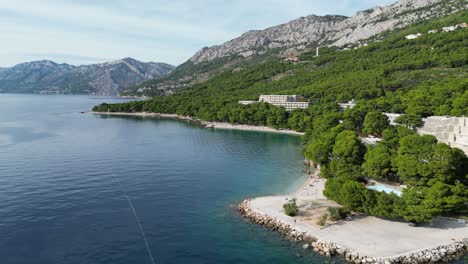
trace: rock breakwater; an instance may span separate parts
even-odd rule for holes
[[[338,244],[319,240],[312,243],[313,250],[318,253],[325,256],[335,256],[333,255],[344,257],[348,262],[360,264],[406,264],[419,264],[430,263],[447,262],[463,256],[467,251],[468,241],[457,241],[446,245],[442,245],[435,248],[428,249],[403,255],[383,258],[373,257],[359,254],[359,253],[344,247]]]
[[[314,242],[316,239],[307,235],[306,232],[301,231],[296,229],[292,226],[272,217],[268,216],[269,215],[259,213],[251,209],[249,205],[249,199],[247,199],[238,206],[238,210],[241,214],[244,217],[255,223],[260,225],[265,226],[286,236],[289,240],[296,241],[301,241]]]
[[[461,241],[455,241],[451,243],[432,248],[390,257],[374,257],[364,255],[336,243],[327,241],[319,240],[306,232],[300,230],[295,227],[267,214],[255,210],[250,207],[250,198],[239,204],[238,210],[243,217],[257,224],[262,225],[280,233],[292,241],[305,242],[303,246],[304,250],[309,250],[311,249],[321,255],[329,257],[334,256],[339,256],[351,263],[362,264],[415,264],[430,263],[447,262],[463,256],[468,252],[468,239]]]

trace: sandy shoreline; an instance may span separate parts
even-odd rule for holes
[[[304,133],[291,130],[284,130],[276,129],[268,127],[261,126],[241,125],[236,125],[228,123],[214,122],[201,122],[208,128],[220,129],[237,130],[252,131],[265,132],[280,133],[292,135],[297,135],[301,136],[305,134]]]
[[[314,172],[308,175],[307,179],[305,181],[292,195],[301,196],[307,196],[311,190],[315,192],[316,191],[322,193],[324,188],[324,183],[325,183],[324,179],[321,179],[319,175],[320,173],[320,168],[316,168]],[[315,185],[315,183],[316,183],[320,183],[319,184]],[[321,183],[318,182],[321,181],[323,182]]]
[[[186,116],[180,116],[176,114],[151,113],[145,112],[134,113],[118,112],[95,112],[91,111],[90,113],[98,115],[104,115],[127,116],[154,117],[169,118],[184,120],[190,120],[199,122],[206,128],[234,130],[251,131],[264,132],[279,133],[291,135],[296,135],[300,136],[304,135],[304,133],[291,130],[287,130],[277,129],[262,126],[240,125],[218,122],[208,122],[194,119],[194,118]]]

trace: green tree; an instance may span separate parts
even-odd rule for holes
[[[307,126],[311,123],[312,119],[309,115],[306,110],[302,109],[296,109],[292,111],[288,120],[288,125],[290,129],[302,132],[306,130]]]
[[[393,151],[397,151],[399,144],[400,139],[406,136],[413,135],[417,133],[415,131],[402,126],[390,126],[389,128],[383,131],[383,138],[380,144],[382,144],[389,148],[389,150],[392,150],[392,154],[393,156]]]
[[[456,98],[453,102],[453,108],[451,111],[451,115],[456,116],[464,116],[462,115],[468,116],[468,88],[464,93]]]
[[[340,124],[340,117],[341,117],[339,113],[328,113],[330,114],[323,115],[316,117],[313,121],[313,131],[314,135],[319,135],[322,133],[326,132]]]
[[[395,120],[396,123],[402,125],[406,127],[406,128],[413,129],[422,125],[421,116],[417,114],[407,114],[397,117]]]
[[[346,177],[330,177],[325,183],[325,187],[323,193],[327,198],[335,201],[339,203],[342,203],[343,199],[342,198],[342,188],[345,183],[350,179]]]
[[[362,103],[359,103],[359,104],[352,108],[348,108],[344,111],[343,116],[343,124],[345,128],[345,129],[359,132],[362,130],[365,117],[368,110],[368,108],[364,107]]]
[[[429,167],[429,164],[434,152],[433,146],[437,141],[435,137],[428,135],[421,136],[416,134],[404,137],[400,140],[399,145],[398,154],[394,161],[394,165],[396,166],[399,177],[407,184],[416,185],[424,185],[430,179],[432,172]]]
[[[344,130],[337,135],[333,149],[332,153],[333,157],[330,164],[331,169],[336,175],[341,171],[356,171],[353,167],[358,166],[360,167],[365,153],[365,146],[361,142],[355,132],[347,130]]]
[[[448,214],[456,212],[456,210],[464,207],[464,203],[468,202],[467,195],[467,190],[462,184],[458,183],[455,185],[449,185],[442,182],[435,182],[432,186],[428,188],[423,204],[427,207],[432,209],[435,214]]]
[[[306,158],[313,161],[318,164],[323,165],[328,164],[332,156],[332,152],[336,137],[343,130],[342,126],[338,125],[330,130],[314,136],[310,141],[306,148],[304,153]]]
[[[389,126],[389,122],[388,117],[384,114],[380,112],[369,112],[365,117],[363,131],[363,133],[368,134],[375,134],[379,136],[381,136],[383,131]]]
[[[371,147],[365,155],[364,160],[365,160],[362,166],[365,175],[370,177],[377,178],[383,178],[387,176],[390,172],[392,168],[392,156],[390,150],[384,145],[378,143],[376,147]]]
[[[380,216],[381,217],[396,218],[400,217],[400,215],[397,209],[397,208],[402,206],[401,205],[402,199],[395,194],[393,193],[388,194],[384,192],[375,192],[376,202],[374,206],[375,207],[369,208],[372,215]]]
[[[367,202],[367,198],[369,190],[359,183],[354,181],[346,181],[343,186],[341,192],[342,199],[341,203],[347,208],[359,211],[363,211]]]
[[[403,203],[400,205],[399,214],[403,216],[404,219],[408,221],[421,222],[431,222],[434,215],[438,212],[438,208],[433,208],[424,203],[426,196],[428,187],[414,187],[412,188],[407,188],[403,190],[403,196],[402,194]]]
[[[434,151],[429,163],[429,169],[433,172],[433,177],[429,183],[436,182],[441,182],[454,185],[457,182],[467,184],[468,160],[467,156],[461,150],[456,148],[452,148],[445,144],[440,143],[433,146]]]

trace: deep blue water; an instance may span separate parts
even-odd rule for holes
[[[0,263],[150,263],[137,223],[119,185],[119,181],[131,199],[145,231],[153,254],[157,263],[339,263],[340,259],[330,260],[317,256],[271,231],[244,221],[234,209],[235,204],[248,197],[286,193],[297,187],[304,179],[300,139],[294,136],[254,132],[230,131],[204,129],[191,123],[167,119],[120,117],[104,117],[78,113],[102,102],[117,102],[123,99],[86,96],[0,95]]]

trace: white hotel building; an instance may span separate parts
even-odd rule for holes
[[[298,100],[302,99],[299,96],[295,95],[260,95],[259,100],[257,101],[239,101],[239,103],[244,104],[249,104],[253,103],[262,102],[268,103],[273,105],[276,106],[284,107],[287,111],[292,111],[292,110],[300,108],[301,109],[305,109],[309,107],[310,103],[308,102],[302,102]]]

